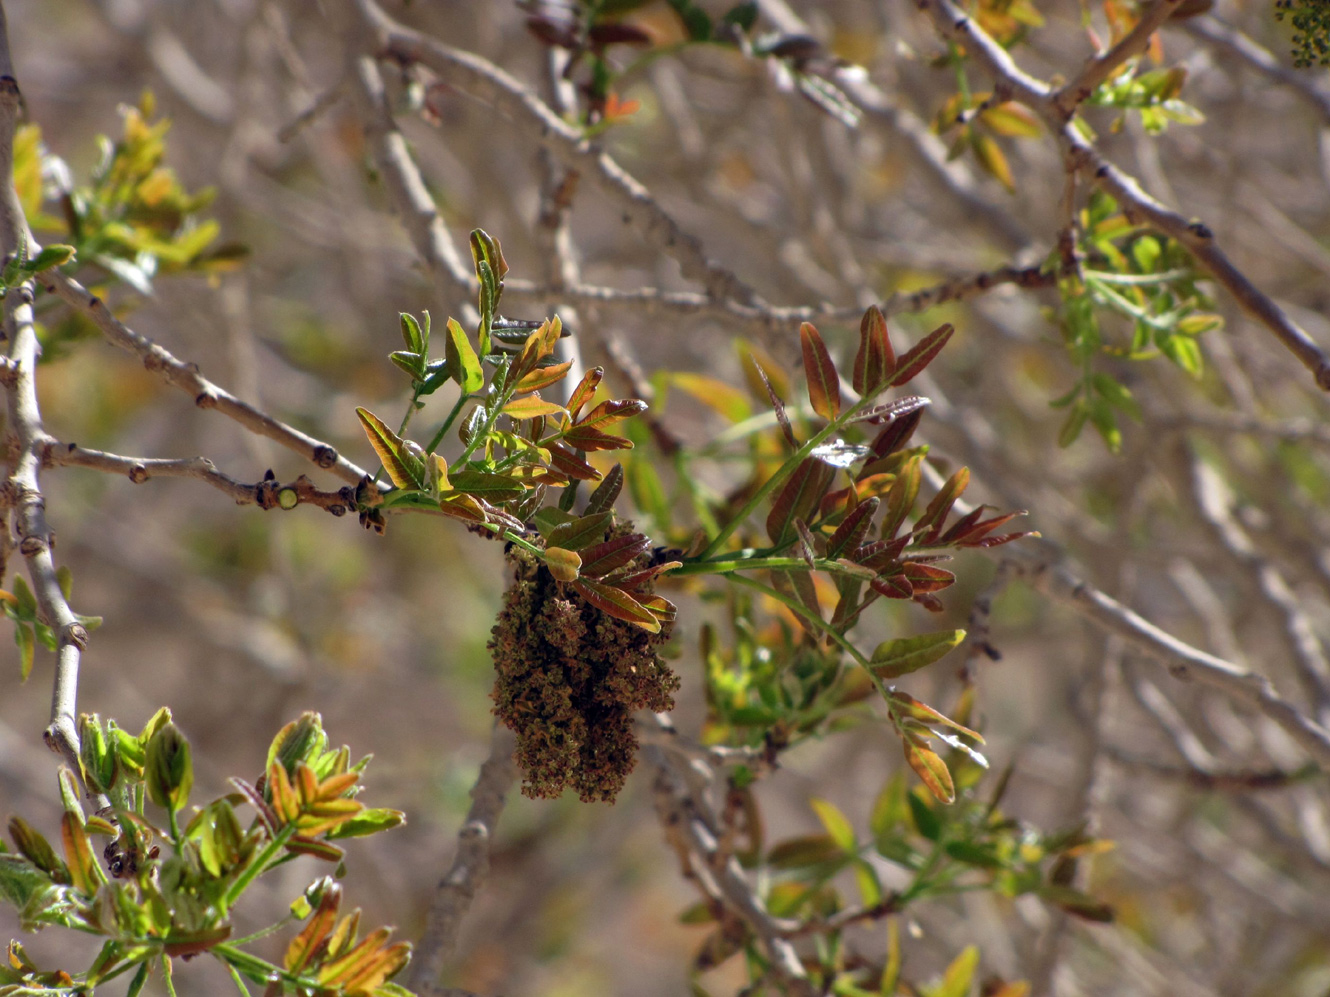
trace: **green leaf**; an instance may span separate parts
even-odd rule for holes
[[[419,322],[410,313],[399,313],[399,319],[402,337],[407,351],[422,357],[428,353],[428,344]]]
[[[1111,923],[1115,916],[1112,907],[1105,903],[1097,901],[1080,891],[1068,886],[1049,884],[1039,888],[1036,893],[1046,901],[1080,918],[1098,923]]]
[[[450,318],[447,324],[447,336],[445,342],[445,355],[451,374],[465,393],[477,392],[484,384],[484,375],[477,355],[473,349],[465,332],[457,321]]]
[[[565,411],[562,406],[554,402],[546,401],[534,394],[512,399],[504,406],[503,414],[515,420],[528,420],[544,416],[559,415]]]
[[[520,496],[526,491],[525,486],[514,478],[501,474],[467,469],[451,473],[451,485],[456,491],[483,498],[487,501],[500,504]]]
[[[151,736],[146,749],[145,779],[150,797],[157,805],[176,813],[185,806],[192,786],[193,776],[190,746],[182,732],[169,720]]]
[[[918,670],[940,659],[961,643],[967,633],[963,628],[885,641],[874,652],[870,662],[871,672],[883,679],[893,679]]]
[[[970,994],[974,976],[979,960],[979,950],[975,945],[969,945],[958,954],[945,971],[941,982],[937,986],[924,990],[925,997],[966,997]]]
[[[869,827],[876,841],[880,842],[903,825],[909,817],[909,811],[906,801],[907,790],[903,771],[898,771],[888,779],[874,801],[869,820]]]
[[[774,846],[767,855],[767,864],[777,869],[790,869],[805,868],[843,859],[846,853],[829,834],[803,836],[789,839]]]
[[[800,336],[804,365],[811,405],[817,414],[827,420],[834,420],[840,411],[840,399],[839,376],[817,329],[811,323],[805,322],[800,325]]]
[[[856,837],[852,824],[842,811],[829,801],[815,797],[810,803],[829,835],[839,848],[848,853],[855,853],[857,846]]]
[[[547,538],[547,545],[555,547],[561,547],[571,551],[578,551],[602,541],[613,520],[613,513],[607,511],[580,517],[553,527]]]
[[[26,623],[16,623],[15,640],[19,650],[20,658],[20,669],[21,681],[27,681],[33,667],[35,652],[35,639],[32,626]]]
[[[425,466],[423,460],[408,451],[403,440],[376,416],[363,407],[357,407],[356,412],[371,444],[394,484],[402,489],[422,489],[425,481]]]

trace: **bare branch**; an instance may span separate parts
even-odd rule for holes
[[[17,450],[4,488],[3,503],[14,509],[19,552],[24,556],[41,615],[56,633],[57,644],[50,724],[43,735],[49,748],[61,754],[74,773],[81,773],[76,716],[79,666],[89,635],[70,607],[59,584],[52,555],[53,535],[45,517],[45,500],[39,487],[40,456],[48,438],[42,424],[36,389],[35,372],[40,349],[33,324],[33,288],[31,282],[9,290],[5,300],[5,332],[8,344],[5,378],[9,428],[17,437]],[[0,6],[0,254],[7,260],[16,254],[37,252],[15,191],[13,171],[14,139],[22,99],[14,76],[3,10]]]
[[[93,295],[74,279],[57,271],[47,271],[42,275],[49,292],[57,294],[67,303],[92,320],[113,344],[140,357],[145,367],[179,389],[191,395],[199,408],[218,410],[252,432],[271,439],[331,472],[348,483],[357,484],[367,475],[363,469],[339,455],[335,448],[288,425],[236,397],[200,374],[197,365],[180,360],[163,347],[121,323],[101,299]]]
[[[1319,388],[1330,391],[1330,357],[1267,295],[1256,287],[1231,261],[1216,244],[1212,230],[1199,220],[1188,219],[1162,204],[1142,189],[1136,179],[1107,161],[1066,116],[1049,84],[1025,73],[1007,51],[951,0],[916,0],[942,36],[963,43],[975,59],[995,80],[994,91],[1025,104],[1045,119],[1061,147],[1070,167],[1114,197],[1126,217],[1134,223],[1147,222],[1159,231],[1180,241],[1247,312],[1259,320],[1312,373]]]
[[[1257,709],[1289,733],[1322,768],[1330,768],[1330,731],[1300,711],[1296,706],[1281,697],[1269,678],[1200,650],[1171,635],[1116,600],[1075,576],[1072,572],[1031,551],[1009,555],[1016,573],[1044,595],[1068,606],[1108,632],[1118,634],[1156,663],[1163,665],[1175,679],[1199,682]]]
[[[411,966],[410,987],[418,991],[432,990],[456,946],[461,926],[475,896],[488,876],[490,848],[496,824],[518,773],[513,757],[516,736],[503,724],[496,724],[493,731],[490,756],[483,764],[476,782],[471,791],[472,803],[458,836],[458,848],[452,866],[438,884]]]
[[[418,63],[431,69],[442,81],[496,107],[533,139],[552,152],[564,166],[594,180],[622,211],[623,221],[633,223],[649,242],[677,260],[685,278],[698,280],[712,299],[732,298],[747,304],[759,303],[757,294],[729,270],[709,260],[699,239],[685,230],[660,206],[647,189],[596,144],[589,141],[515,78],[474,53],[457,50],[394,22],[370,0],[356,0],[354,5],[365,27],[373,32],[382,54],[406,63]]]
[[[1330,125],[1330,92],[1312,75],[1295,71],[1282,64],[1274,54],[1243,33],[1212,16],[1207,15],[1186,20],[1184,29],[1192,36],[1215,44],[1274,82],[1288,87],[1314,107],[1322,118],[1325,125]]]
[[[225,493],[239,505],[256,505],[265,510],[277,508],[289,509],[301,504],[317,505],[338,517],[355,508],[355,496],[350,486],[334,491],[319,490],[304,474],[285,486],[279,483],[271,471],[258,484],[246,484],[219,471],[211,460],[203,457],[169,459],[125,456],[50,440],[44,449],[43,461],[46,466],[76,466],[125,475],[137,485],[155,477],[184,477],[202,481]]]

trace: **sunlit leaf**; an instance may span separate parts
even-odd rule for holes
[[[574,587],[588,602],[612,617],[634,624],[651,633],[659,633],[661,626],[659,619],[639,602],[621,589],[584,578],[580,578],[573,583]]]
[[[840,412],[840,394],[839,377],[818,331],[811,323],[803,322],[800,327],[800,338],[805,372],[811,405],[818,415],[828,420],[834,419]]]
[[[898,387],[907,383],[926,368],[946,344],[954,333],[954,328],[949,322],[931,332],[904,354],[899,357],[891,379],[891,386]]]
[[[544,563],[555,579],[561,582],[573,582],[580,576],[581,558],[576,552],[555,546],[546,548],[544,555]]]
[[[941,802],[949,804],[955,801],[955,789],[951,774],[942,758],[935,753],[918,737],[908,732],[902,732],[902,738],[906,760],[935,798]]]
[[[876,648],[870,661],[870,667],[875,674],[884,679],[894,679],[927,666],[940,659],[961,643],[966,634],[965,630],[957,629],[885,641]]]
[[[888,384],[895,367],[896,362],[886,319],[881,309],[874,305],[865,312],[860,325],[861,341],[854,363],[852,384],[862,397],[870,397]]]

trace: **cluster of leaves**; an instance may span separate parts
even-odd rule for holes
[[[382,532],[385,512],[424,512],[459,519],[475,530],[499,536],[539,559],[560,582],[573,584],[580,595],[610,615],[655,634],[674,609],[664,600],[638,601],[647,578],[669,567],[660,565],[646,576],[626,568],[651,543],[636,532],[604,542],[623,480],[621,469],[605,475],[586,460],[588,453],[631,449],[634,443],[605,430],[645,410],[645,403],[636,399],[593,401],[604,374],[602,367],[589,370],[573,390],[566,405],[543,399],[539,392],[565,379],[572,361],[558,361],[553,354],[563,330],[558,317],[540,323],[505,320],[496,313],[507,268],[497,241],[478,229],[470,237],[479,283],[478,351],[459,323],[449,319],[443,357],[431,359],[430,319],[400,316],[405,348],[390,357],[412,379],[412,400],[397,433],[366,408],[356,412],[393,485],[384,492],[367,479],[358,490],[362,523]],[[424,447],[404,437],[412,415],[424,407],[423,399],[452,381],[460,392],[450,412]],[[436,451],[456,424],[463,450],[451,464]],[[601,481],[580,516],[573,512],[582,481]],[[549,488],[563,488],[559,504],[543,507]]]
[[[24,579],[15,574],[12,592],[0,589],[0,603],[6,616],[15,623],[15,641],[19,651],[21,681],[26,681],[31,672],[37,642],[54,653],[59,645],[54,629],[43,621],[36,597]],[[57,571],[57,581],[67,601],[71,598],[72,574],[67,566],[61,566]],[[75,617],[89,632],[102,624],[101,616],[80,616]]]
[[[938,134],[952,133],[947,158],[952,161],[969,150],[982,168],[996,179],[1012,194],[1016,191],[1015,174],[998,138],[1041,138],[1045,132],[1038,119],[1023,105],[1010,101],[994,103],[991,93],[971,93],[967,86],[946,101],[935,117],[933,127]]]
[[[1096,190],[1078,221],[1080,264],[1078,271],[1060,280],[1061,306],[1053,320],[1058,324],[1079,376],[1073,388],[1050,404],[1069,409],[1058,440],[1065,447],[1076,439],[1088,421],[1115,452],[1121,443],[1118,413],[1139,419],[1139,407],[1128,387],[1095,364],[1101,356],[1142,361],[1162,355],[1195,378],[1202,374],[1203,362],[1198,337],[1223,325],[1221,317],[1207,310],[1213,305],[1196,283],[1205,277],[1195,266],[1192,256],[1181,244],[1128,220],[1110,196]],[[1130,331],[1114,337],[1102,322],[1105,314],[1115,316],[1115,325]]]
[[[146,92],[137,107],[122,107],[123,129],[119,140],[98,136],[101,157],[87,185],[75,185],[64,162],[43,150],[40,131],[34,124],[20,127],[15,140],[15,187],[31,227],[40,237],[44,232],[72,245],[81,263],[94,265],[143,294],[150,294],[152,279],[159,273],[214,272],[234,266],[245,251],[234,244],[212,247],[220,231],[216,220],[200,220],[199,213],[211,203],[215,192],[210,188],[192,194],[184,189],[173,171],[164,164],[166,134],[172,125],[168,118],[153,122],[156,101]],[[54,205],[56,213],[45,211],[46,204]]]
[[[759,362],[753,366],[776,416],[776,445],[785,449],[784,461],[772,472],[765,461],[754,461],[754,476],[710,516],[722,525],[698,557],[684,557],[676,575],[722,573],[787,607],[805,632],[803,644],[775,662],[769,647],[721,650],[711,630],[703,636],[713,723],[748,744],[755,737],[770,743],[823,730],[836,713],[876,688],[887,704],[889,718],[901,738],[907,761],[937,798],[950,803],[955,797],[954,781],[946,765],[927,743],[931,737],[964,751],[971,750],[957,735],[982,743],[978,733],[886,683],[937,661],[964,638],[960,630],[885,641],[870,656],[859,651],[846,635],[868,608],[880,599],[911,600],[934,612],[943,608],[937,594],[955,583],[955,574],[939,565],[956,549],[994,547],[1028,534],[995,532],[1019,513],[987,516],[983,505],[947,522],[970,477],[967,469],[956,470],[920,513],[916,509],[928,447],[907,447],[928,400],[913,396],[879,404],[882,392],[908,383],[935,358],[954,332],[950,325],[941,326],[897,357],[882,312],[874,306],[864,315],[850,379],[859,401],[843,405],[840,375],[816,327],[806,323],[801,328],[803,364],[814,423],[802,444],[769,374]],[[727,549],[727,542],[760,509],[766,509],[764,548],[749,534],[742,550]],[[862,668],[852,677],[840,674],[845,654]],[[768,571],[770,585],[736,573]],[[860,444],[839,437],[841,433],[865,440]]]
[[[1330,65],[1330,6],[1320,0],[1275,0],[1275,18],[1281,21],[1288,20],[1294,30],[1292,54],[1295,66],[1306,69],[1316,63],[1322,66]]]
[[[1088,99],[1090,105],[1117,108],[1123,111],[1112,121],[1111,130],[1117,133],[1124,125],[1127,111],[1136,111],[1146,132],[1153,135],[1163,132],[1171,122],[1187,125],[1198,125],[1204,122],[1204,116],[1197,108],[1179,98],[1188,73],[1183,66],[1163,67],[1142,71],[1143,60],[1138,58],[1126,62],[1117,75],[1101,84]],[[1079,127],[1088,132],[1089,127],[1082,118],[1078,120]]]
[[[816,932],[820,941],[815,960],[806,960],[806,969],[823,991],[851,997],[905,993],[969,997],[979,955],[972,946],[960,954],[940,980],[930,983],[908,979],[898,935],[899,918],[921,901],[982,889],[1009,898],[1032,894],[1054,907],[1093,922],[1111,921],[1112,909],[1072,886],[1080,861],[1111,849],[1110,842],[1089,838],[1079,826],[1047,835],[1004,814],[999,807],[1005,778],[986,801],[969,794],[954,807],[941,806],[920,788],[909,789],[899,772],[888,779],[871,807],[865,835],[856,831],[852,819],[830,801],[815,798],[811,805],[824,830],[768,844],[758,809],[747,789],[732,790],[733,807],[745,814],[735,856],[747,868],[763,871],[765,907],[773,916],[793,922],[790,933]],[[742,951],[752,976],[759,979],[769,971],[761,946],[743,926],[722,921],[702,943],[693,967],[701,972]],[[889,920],[886,959],[863,958],[844,934],[845,926],[883,917]],[[1027,984],[985,979],[983,994],[1025,997]],[[684,923],[715,924],[718,912],[701,903],[683,913]],[[980,779],[981,767],[963,759],[958,776],[968,789]],[[889,891],[883,883],[885,863],[905,885]]]
[[[249,993],[245,979],[267,987],[267,993],[400,997],[409,993],[388,980],[408,963],[410,945],[389,942],[389,929],[383,927],[359,938],[359,911],[336,919],[342,891],[331,875],[318,878],[291,906],[291,916],[269,929],[243,939],[232,939],[231,911],[256,879],[302,854],[335,863],[337,879],[343,875],[343,850],[334,842],[384,831],[403,822],[400,811],[367,808],[355,799],[368,757],[351,766],[349,748],[330,749],[318,714],[307,713],[284,727],[270,745],[264,774],[255,782],[232,778],[233,792],[196,809],[183,824],[194,779],[189,743],[163,707],[137,736],[92,714],[80,720],[82,782],[105,806],[85,816],[75,775],[64,769],[60,774],[62,859],[42,835],[17,815],[8,822],[15,853],[0,843],[0,896],[16,907],[25,931],[57,926],[107,938],[87,971],[40,971],[17,942],[10,943],[8,963],[0,967],[0,994],[93,993],[97,986],[132,972],[129,994],[140,994],[154,965],[160,968],[170,993],[173,961],[208,953],[227,967],[241,994]],[[245,944],[306,917],[309,921],[290,943],[280,966],[247,952]],[[242,826],[236,808],[247,805],[257,814],[247,829]],[[166,827],[148,815],[149,801],[166,814]],[[109,839],[99,862],[91,839]]]

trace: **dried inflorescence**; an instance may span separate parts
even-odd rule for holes
[[[495,713],[518,735],[517,758],[525,773],[522,792],[529,797],[555,798],[570,785],[584,802],[613,801],[634,765],[638,743],[633,730],[632,714],[637,710],[668,711],[681,681],[654,650],[668,640],[668,624],[656,634],[610,616],[589,603],[570,585],[559,583],[533,555],[515,546],[508,554],[517,574],[507,592],[489,644],[496,666]]]

